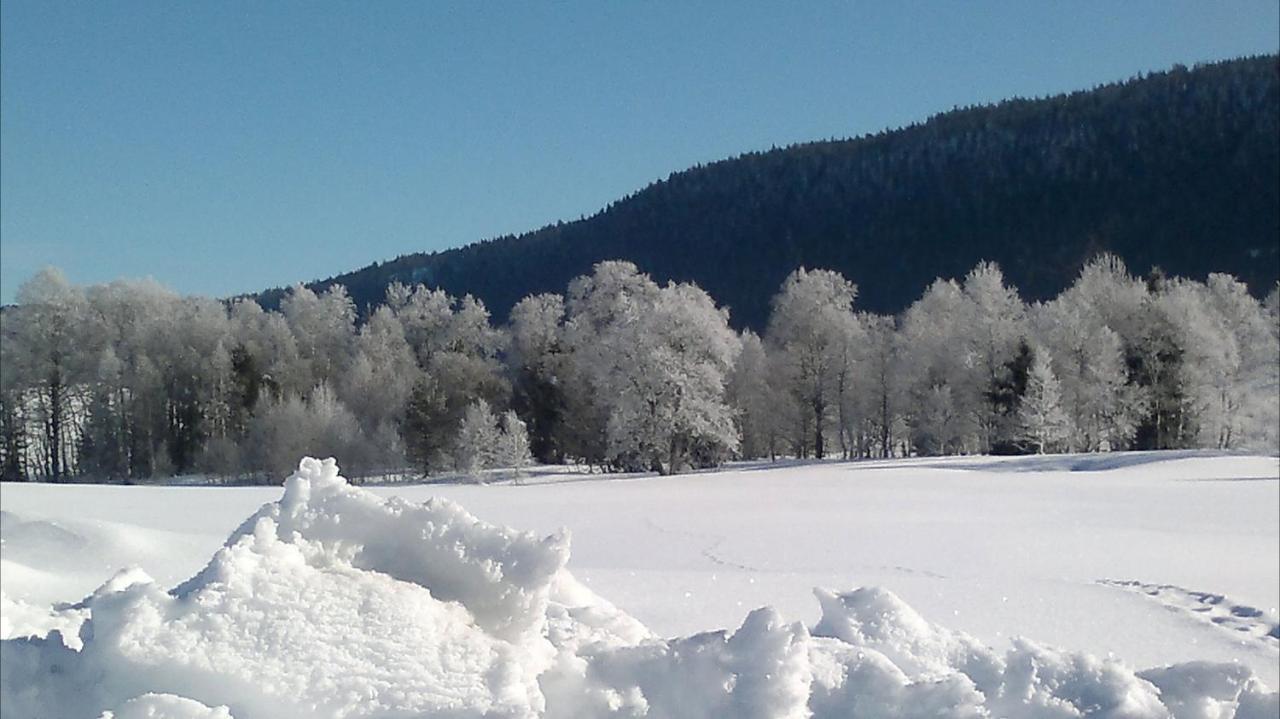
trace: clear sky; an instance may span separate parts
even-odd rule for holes
[[[1277,51],[1280,2],[1243,0],[1048,2],[582,2],[578,3],[314,2],[65,2],[6,0],[0,6],[0,300],[11,301],[19,284],[44,264],[58,265],[78,284],[149,275],[183,292],[222,295],[319,278],[405,253],[446,248],[586,214],[673,171],[748,151],[899,126],[954,106],[1078,89],[1173,65]]]

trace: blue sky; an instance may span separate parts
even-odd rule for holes
[[[1029,2],[574,3],[318,2],[60,2],[5,0],[0,6],[0,300],[11,301],[19,284],[43,265],[58,265],[78,284],[149,275],[181,291],[219,296],[323,277],[403,253],[446,248],[585,215],[653,180],[696,163],[805,140],[853,136],[917,120],[954,106],[1078,89],[1169,66],[1277,51],[1280,2]]]

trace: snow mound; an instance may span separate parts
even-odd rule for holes
[[[332,459],[321,461],[307,458],[286,482],[282,500],[264,506],[229,537],[229,547],[247,535],[273,534],[282,541],[297,545],[314,557],[312,564],[341,563],[357,570],[373,572],[430,590],[438,600],[458,602],[470,612],[481,629],[496,636],[511,640],[543,634],[551,582],[568,561],[568,533],[542,538],[483,523],[449,500],[436,498],[417,506],[395,497],[387,500],[345,483]],[[174,591],[181,595],[207,584],[210,579],[202,573]]]
[[[190,699],[167,694],[149,693],[129,700],[113,711],[105,711],[98,719],[233,719],[227,707],[212,708]]]
[[[452,502],[435,499],[421,505],[379,497],[345,483],[332,460],[304,459],[277,502],[265,505],[238,528],[198,575],[167,592],[139,570],[125,570],[78,604],[38,610],[1,597],[0,712],[9,717],[212,717],[241,719],[303,717],[724,717],[796,719],[947,717],[1178,719],[1275,717],[1280,704],[1244,667],[1195,662],[1136,673],[1115,660],[1059,651],[1019,639],[1003,655],[960,633],[933,625],[885,589],[815,590],[823,615],[812,629],[786,621],[771,607],[753,610],[738,629],[662,639],[579,583],[565,568],[569,556],[567,532],[543,538],[482,522]]]
[[[1186,664],[1138,675],[1119,662],[1076,652],[1060,652],[1021,638],[1002,656],[966,635],[930,624],[890,592],[875,587],[842,594],[816,590],[824,614],[814,629],[816,643],[811,655],[815,670],[811,707],[817,717],[998,717],[1040,719],[1095,717],[1134,719],[1247,716],[1236,712],[1237,702],[1254,700],[1263,690],[1246,669],[1236,665],[1202,664],[1190,669]],[[1212,707],[1216,713],[1194,713],[1199,707]]]

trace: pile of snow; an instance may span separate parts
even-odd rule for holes
[[[0,598],[5,638],[0,644],[0,712],[5,717],[239,717],[760,717],[1000,717],[1225,718],[1276,717],[1280,701],[1241,665],[1194,663],[1135,672],[1114,659],[1058,651],[1019,639],[1003,655],[962,633],[934,626],[887,590],[869,587],[845,593],[816,590],[823,616],[812,628],[784,621],[771,607],[752,611],[735,632],[714,631],[676,639],[662,639],[575,580],[565,567],[569,556],[567,532],[542,538],[482,522],[448,499],[416,504],[351,487],[332,462],[307,459],[287,481],[283,497],[249,517],[197,576],[166,592],[137,569],[120,573],[80,603],[44,610]]]

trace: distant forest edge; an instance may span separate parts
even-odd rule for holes
[[[1105,251],[1118,256],[1140,274],[1156,266],[1171,274],[1199,278],[1221,271],[1239,278],[1261,297],[1280,277],[1280,57],[1271,55],[1170,70],[1060,96],[953,110],[908,127],[849,140],[816,142],[753,153],[672,174],[586,218],[440,252],[411,254],[307,285],[316,291],[343,284],[363,316],[383,302],[388,285],[421,283],[456,296],[469,294],[483,301],[498,322],[527,294],[562,291],[571,278],[585,274],[600,260],[626,258],[658,281],[695,282],[730,311],[734,327],[765,328],[771,295],[791,270],[802,266],[835,269],[858,285],[860,307],[879,313],[900,313],[936,278],[961,276],[981,259],[996,261],[1028,300],[1050,299],[1072,283],[1087,260]],[[286,291],[274,288],[255,297],[267,309],[278,307]]]

